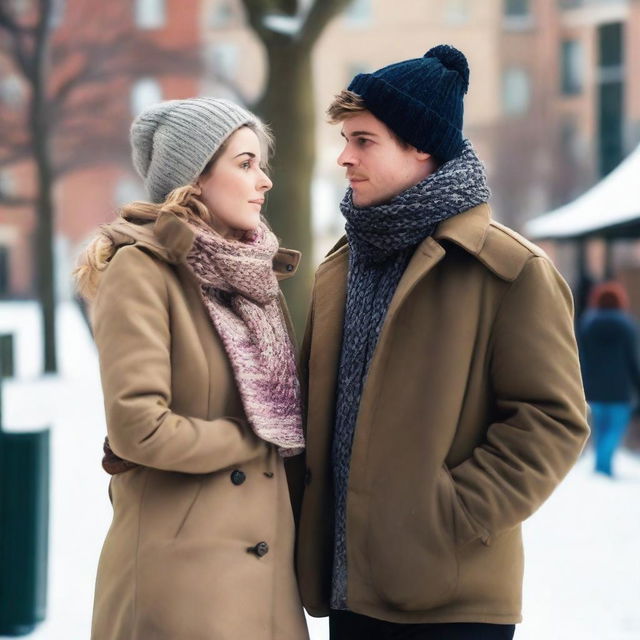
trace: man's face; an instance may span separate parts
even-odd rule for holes
[[[428,176],[434,169],[434,162],[430,154],[424,153],[411,146],[403,146],[384,123],[366,110],[343,121],[341,133],[345,140],[345,146],[337,160],[338,164],[346,169],[346,176],[352,188],[354,204],[358,207],[365,207],[386,202],[406,189],[416,184]]]

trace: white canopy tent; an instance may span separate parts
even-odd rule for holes
[[[622,235],[640,235],[640,145],[619,165],[598,183],[573,201],[548,213],[531,220],[526,224],[525,233],[529,238],[536,240],[550,239],[567,240],[598,234],[611,235],[614,230],[619,229]],[[632,233],[630,227],[636,227]]]

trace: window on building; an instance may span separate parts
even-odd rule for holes
[[[529,0],[505,0],[504,12],[506,17],[527,17],[530,15],[530,11]]]
[[[584,57],[582,43],[577,40],[567,40],[562,42],[561,47],[561,89],[563,94],[570,95],[581,93],[584,85]]]
[[[219,79],[233,78],[237,69],[238,59],[238,47],[235,43],[223,42],[213,44],[210,48],[209,59],[209,67],[212,73]]]
[[[585,4],[585,0],[559,0],[559,5],[561,9],[571,9],[579,7]]]
[[[0,100],[6,105],[13,108],[19,107],[23,104],[25,97],[25,87],[23,82],[17,74],[12,73],[0,77]]]
[[[530,30],[534,25],[534,21],[529,0],[505,0],[504,8],[503,25],[505,29],[515,31]]]
[[[353,0],[349,6],[345,9],[345,21],[349,26],[360,27],[365,27],[370,25],[372,21],[372,4],[371,0]]]
[[[29,11],[31,4],[31,0],[12,0],[11,7],[13,14],[19,17],[25,15]]]
[[[471,0],[447,0],[445,7],[445,23],[451,25],[462,25],[466,24],[470,21],[472,8],[471,5]]]
[[[502,84],[503,94],[503,107],[505,114],[512,116],[518,116],[526,114],[529,109],[531,98],[531,85],[530,76],[527,70],[519,67],[513,67],[505,70],[503,74],[503,80]]]
[[[624,48],[625,36],[623,23],[618,22],[598,26],[598,123],[599,169],[600,175],[604,176],[617,166],[624,156],[624,149],[623,140],[625,91],[624,80]]]
[[[135,0],[135,22],[138,27],[142,29],[156,29],[164,27],[166,23],[166,0]]]
[[[158,82],[153,78],[141,78],[133,85],[131,93],[131,110],[134,117],[146,108],[152,104],[159,102],[163,99],[162,90]]]
[[[575,163],[580,163],[584,158],[587,152],[584,138],[581,136],[575,116],[567,115],[560,121],[559,135],[562,151],[568,159]]]
[[[611,23],[600,26],[598,30],[599,52],[599,63],[601,67],[609,67],[622,65],[623,60],[623,44],[624,40],[623,33],[623,23]]]
[[[17,185],[14,177],[13,172],[8,169],[3,169],[5,170],[0,170],[0,193],[5,196],[12,197],[17,194]]]
[[[9,247],[4,245],[0,245],[0,297],[5,297],[9,295],[10,281],[10,275],[9,271],[10,267],[10,254]]]
[[[209,21],[210,27],[216,29],[228,27],[232,22],[234,18],[234,12],[232,4],[229,0],[218,0],[211,9]]]
[[[51,28],[56,28],[60,27],[63,22],[66,6],[66,0],[53,0],[51,5],[50,24]]]

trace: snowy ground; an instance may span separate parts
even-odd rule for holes
[[[95,351],[85,325],[73,305],[62,305],[59,312],[60,377],[40,378],[38,317],[35,306],[25,303],[0,303],[0,331],[16,331],[17,380],[4,385],[4,422],[7,429],[26,429],[52,425],[52,460],[49,599],[48,618],[29,638],[33,640],[88,640],[95,568],[102,541],[109,524],[110,512],[106,491],[107,478],[100,468],[101,446],[105,430]],[[591,455],[588,451],[557,492],[525,525],[526,568],[524,618],[516,633],[517,640],[639,640],[640,630],[640,459],[623,451],[618,460],[619,477],[613,481],[591,474]],[[328,638],[326,621],[310,619],[312,640]]]

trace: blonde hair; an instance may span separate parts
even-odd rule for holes
[[[327,110],[327,114],[330,124],[337,124],[348,118],[367,110],[366,104],[361,96],[349,90],[344,90],[335,96],[333,101],[329,106]]]
[[[136,201],[124,206],[119,210],[117,220],[123,220],[137,224],[153,223],[163,211],[169,211],[184,220],[197,225],[210,225],[211,215],[208,209],[198,198],[201,193],[200,187],[193,185],[186,185],[175,189],[169,193],[164,203],[153,203],[141,201]],[[80,256],[76,267],[73,273],[78,293],[88,301],[92,300],[96,294],[100,278],[114,254],[116,249],[107,231],[109,225],[103,225],[98,230]]]
[[[212,214],[200,199],[202,189],[194,183],[179,187],[170,192],[163,203],[154,203],[143,201],[135,201],[124,206],[118,212],[117,221],[123,220],[137,224],[144,224],[154,222],[162,212],[168,211],[193,225],[211,227],[214,220]],[[86,248],[81,254],[73,273],[77,292],[88,302],[94,299],[98,288],[101,274],[106,269],[116,250],[107,230],[109,225],[102,225],[90,240]],[[260,142],[264,168],[268,168],[268,160],[274,146],[272,134],[266,125],[251,122],[244,125],[254,131]],[[228,145],[230,135],[216,151],[200,175],[207,174]]]

